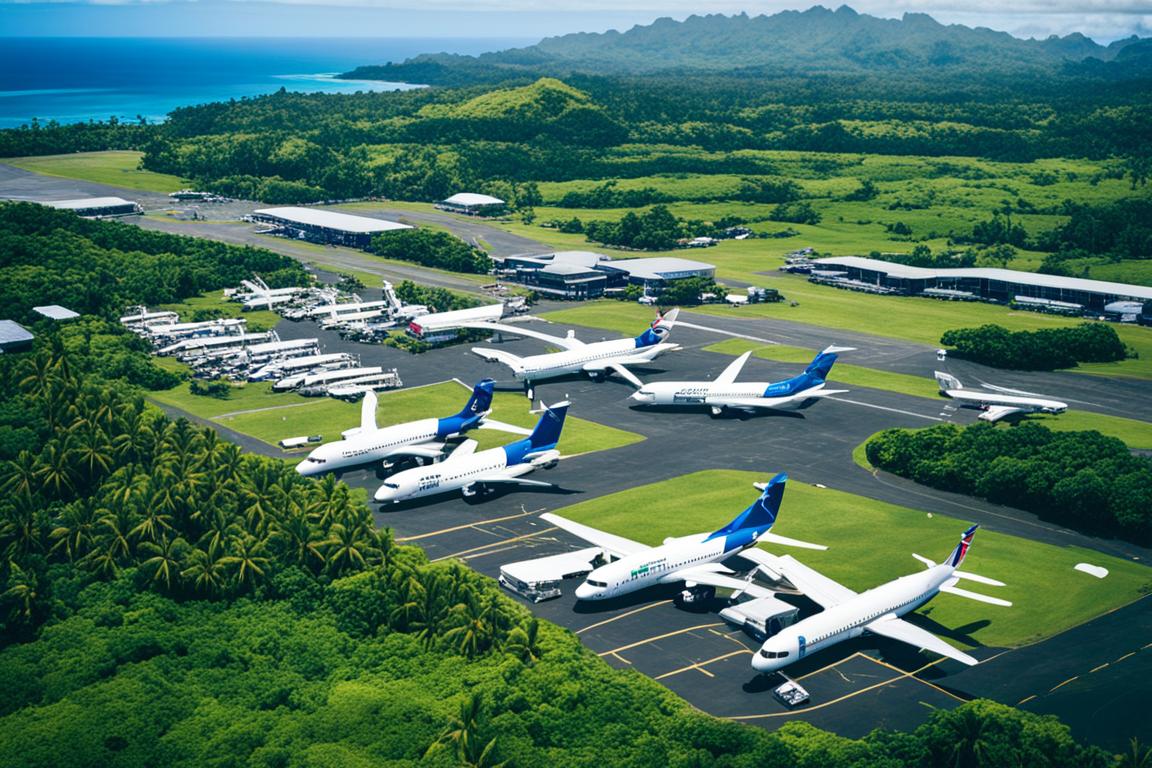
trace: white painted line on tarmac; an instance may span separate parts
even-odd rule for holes
[[[828,399],[835,402],[842,402],[882,410],[934,421],[945,421],[939,417],[922,414],[900,409],[869,403],[847,399],[841,397],[829,398]]]
[[[745,339],[771,345],[778,345],[779,342],[745,334],[718,329],[687,322],[678,319],[675,325],[684,327],[736,338]]]

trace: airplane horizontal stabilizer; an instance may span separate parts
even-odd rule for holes
[[[984,595],[959,588],[952,585],[947,584],[940,587],[940,591],[980,602],[1003,607],[1012,607],[1012,602]]]
[[[990,406],[977,417],[980,420],[991,422],[995,422],[1007,416],[1025,412],[1025,409],[1014,406]]]
[[[526,436],[531,434],[532,430],[503,422],[486,418],[479,426],[479,428],[497,430]]]
[[[1005,583],[997,580],[971,573],[957,570],[953,572],[953,576],[991,586],[1002,587],[1006,586]]]
[[[761,543],[769,543],[800,548],[815,550],[828,550],[827,546],[802,541],[782,536],[769,531],[761,535],[758,541]]]
[[[902,642],[958,661],[969,666],[973,666],[979,663],[977,659],[956,649],[933,634],[902,619],[891,616],[871,622],[864,627],[871,633]]]

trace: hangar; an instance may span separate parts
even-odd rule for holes
[[[505,257],[502,268],[516,281],[531,286],[538,292],[557,298],[578,300],[598,297],[607,292],[622,289],[630,284],[643,286],[649,295],[658,294],[669,281],[694,277],[714,277],[715,265],[697,261],[672,257],[640,258],[615,260],[605,255],[588,251],[561,251],[550,254]]]
[[[23,351],[31,348],[34,338],[32,333],[15,321],[9,320],[0,320],[0,353],[7,353]]]
[[[304,240],[363,248],[367,246],[374,235],[384,232],[411,229],[409,225],[385,220],[330,211],[300,207],[279,207],[254,210],[250,220],[271,225],[282,234]]]
[[[1027,308],[1049,308],[1047,311],[1102,312],[1106,305],[1119,301],[1152,301],[1152,287],[995,268],[922,268],[862,257],[830,257],[816,260],[811,280],[835,286],[891,294],[988,301],[1006,304],[1014,303]]]
[[[78,199],[51,201],[47,201],[42,204],[58,209],[71,211],[82,217],[97,217],[131,215],[143,213],[143,209],[138,203],[118,197],[96,197]]]
[[[497,215],[504,213],[507,205],[504,200],[486,195],[474,193],[459,193],[437,203],[435,207],[441,210],[475,216],[482,216]]]

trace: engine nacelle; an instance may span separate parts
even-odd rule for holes
[[[711,586],[703,585],[695,585],[697,586],[688,587],[681,591],[676,597],[676,604],[683,606],[698,606],[708,602],[714,598],[716,594],[716,588]]]

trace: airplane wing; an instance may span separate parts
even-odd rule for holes
[[[526,436],[532,433],[531,429],[520,427],[500,421],[485,418],[480,424],[478,428],[483,429],[489,429],[502,431]]]
[[[435,459],[443,455],[444,443],[426,443],[419,445],[414,445],[400,446],[388,452],[386,456],[390,458],[402,456],[409,456],[413,457]]]
[[[732,384],[735,380],[751,355],[751,350],[744,353],[729,365],[725,369],[714,381],[715,384]]]
[[[467,321],[456,324],[456,327],[487,330],[541,340],[568,350],[584,346],[582,342],[571,335],[563,337],[555,336],[541,332],[501,323],[474,321]]]
[[[659,580],[663,583],[683,581],[689,586],[698,585],[704,585],[733,590],[735,594],[746,594],[756,598],[774,595],[773,591],[749,580],[735,577],[711,570],[704,566],[698,566],[679,570]]]
[[[445,461],[455,461],[469,456],[475,453],[478,446],[477,441],[469,439],[459,444],[449,455]]]
[[[587,372],[593,372],[610,370],[618,374],[639,389],[643,386],[643,382],[634,374],[625,367],[623,363],[617,360],[606,360],[604,361],[594,361],[584,365],[583,370]]]
[[[649,546],[575,522],[551,513],[545,513],[540,516],[542,520],[549,522],[558,527],[579,538],[603,549],[605,553],[617,558],[649,550]]]
[[[872,622],[864,627],[871,633],[892,639],[953,659],[970,666],[976,665],[979,661],[973,657],[958,650],[931,633],[895,616],[887,616]]]
[[[994,422],[1013,414],[1026,412],[1032,410],[1014,406],[988,406],[978,417],[979,420]]]
[[[789,555],[774,558],[772,568],[782,575],[802,593],[825,609],[846,601],[857,595],[857,593],[795,560]]]
[[[537,487],[552,487],[554,484],[544,481],[532,480],[519,476],[493,474],[477,477],[471,482],[474,484],[512,484]]]

